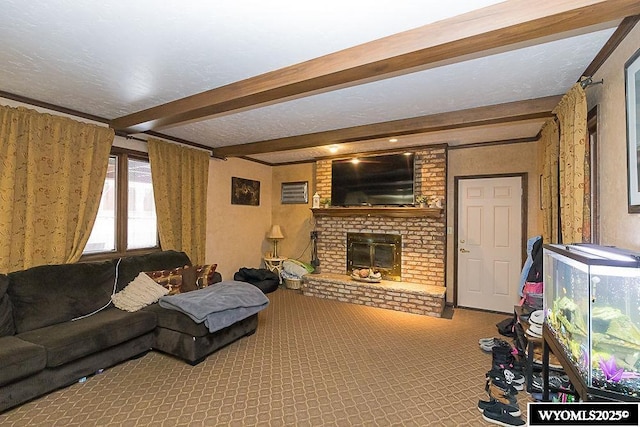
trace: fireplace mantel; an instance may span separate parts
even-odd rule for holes
[[[439,208],[398,207],[330,207],[328,208],[311,208],[314,216],[332,216],[336,217],[371,216],[388,217],[405,218],[428,217],[441,217],[443,209]]]

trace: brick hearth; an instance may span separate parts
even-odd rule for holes
[[[366,283],[354,281],[346,274],[323,273],[306,275],[302,285],[303,295],[329,299],[387,309],[437,317],[441,317],[445,303],[445,288],[441,286],[434,286],[408,282],[382,281],[378,283]]]

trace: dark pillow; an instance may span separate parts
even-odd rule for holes
[[[190,267],[185,267],[182,272],[182,292],[187,292],[199,289],[196,284],[197,276],[197,269]]]
[[[217,282],[215,273],[216,273],[217,264],[211,264],[209,265],[204,265],[194,266],[193,268],[195,271],[196,275],[195,286],[199,289],[212,285]]]
[[[7,276],[3,274],[0,274],[0,336],[9,336],[15,334],[15,328],[13,318],[11,302],[8,295],[6,293],[8,287],[9,281]]]
[[[246,281],[252,283],[253,281],[274,280],[279,280],[279,276],[277,274],[266,269],[249,268],[243,267],[237,273],[242,279],[242,281]]]
[[[7,292],[11,299],[16,332],[20,333],[67,321],[71,320],[77,317],[89,314],[109,303],[113,291],[115,279],[115,270],[112,262],[106,262],[83,263],[40,266],[8,274],[9,284]]]

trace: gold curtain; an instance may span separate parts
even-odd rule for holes
[[[151,138],[148,141],[149,156],[158,223],[158,228],[162,248],[166,250],[171,249],[186,252],[193,264],[204,264],[205,260],[206,240],[206,209],[209,161],[209,154],[203,150],[193,149]]]
[[[115,133],[109,128],[78,122],[71,119],[37,112],[29,109],[0,106],[0,271],[8,272],[45,264],[76,262],[80,257],[90,235],[98,209],[107,169],[110,150]]]
[[[578,243],[584,241],[583,224],[585,213],[585,147],[587,139],[587,103],[584,89],[577,82],[562,99],[554,110],[559,122],[560,134],[559,157],[559,183],[561,226],[562,243]]]
[[[546,243],[558,243],[559,235],[559,215],[558,196],[559,192],[558,177],[559,137],[559,132],[558,125],[555,119],[549,119],[543,126],[541,130],[540,142],[544,148],[542,175],[543,174],[542,188],[543,226],[543,241]]]

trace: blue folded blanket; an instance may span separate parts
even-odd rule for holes
[[[203,323],[212,332],[222,329],[263,310],[269,303],[268,298],[255,286],[245,282],[233,281],[222,281],[199,290],[168,296],[161,297],[158,304],[163,308],[181,311],[197,323]]]

